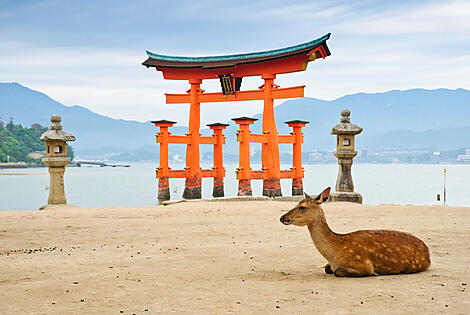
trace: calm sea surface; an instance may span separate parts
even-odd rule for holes
[[[353,177],[356,191],[362,194],[364,204],[374,205],[384,203],[429,205],[443,203],[435,201],[437,193],[443,194],[443,169],[447,168],[447,204],[453,206],[470,206],[470,165],[442,165],[390,164],[386,165],[368,164],[353,164]],[[93,167],[67,168],[65,179],[67,203],[79,206],[144,206],[156,204],[157,184],[155,177],[155,163],[137,163],[128,168]],[[11,173],[34,173],[43,175],[0,175],[0,210],[34,210],[47,203],[49,178],[46,168],[29,169],[0,170],[0,174]],[[305,165],[304,191],[315,195],[328,186],[335,187],[338,166],[334,164],[325,165]],[[237,184],[234,171],[237,165],[226,165],[225,196],[235,196],[237,192]],[[184,179],[171,179],[170,184],[172,199],[180,199],[184,188]],[[203,198],[210,198],[212,191],[212,179],[203,179]],[[281,180],[283,195],[291,195],[291,180]],[[253,195],[261,195],[262,181],[252,181]],[[256,164],[252,169],[259,168]],[[202,166],[208,168],[207,164]]]

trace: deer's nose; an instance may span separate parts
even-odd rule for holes
[[[284,224],[287,225],[291,224],[291,220],[290,219],[286,219],[285,216],[286,215],[284,215],[280,217],[280,221]]]

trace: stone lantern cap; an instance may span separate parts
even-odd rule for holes
[[[76,139],[74,136],[62,130],[62,127],[60,123],[61,121],[61,116],[56,114],[55,114],[50,117],[51,122],[51,125],[50,125],[48,130],[41,135],[40,140],[43,141],[55,140],[58,141],[75,141]]]
[[[355,124],[352,124],[349,117],[351,113],[349,109],[343,109],[341,112],[341,121],[340,123],[335,125],[332,129],[331,134],[351,134],[353,135],[360,134],[362,131],[364,129]]]

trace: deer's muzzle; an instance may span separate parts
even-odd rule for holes
[[[287,225],[291,224],[291,220],[290,219],[286,219],[285,216],[286,215],[282,215],[280,218],[280,222],[284,224],[285,225]]]

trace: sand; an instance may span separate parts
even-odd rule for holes
[[[323,273],[325,260],[313,246],[306,227],[284,226],[279,221],[279,216],[295,202],[251,201],[247,202],[213,202],[181,203],[168,206],[129,208],[90,208],[56,207],[52,210],[0,212],[0,314],[146,314],[159,313],[238,314],[261,313],[306,314],[373,313],[430,314],[435,313],[470,314],[470,208],[435,206],[406,206],[392,205],[366,206],[343,203],[325,204],[324,209],[331,228],[340,233],[361,229],[387,228],[410,232],[424,240],[430,249],[432,265],[430,270],[417,274],[360,278],[339,278]]]

